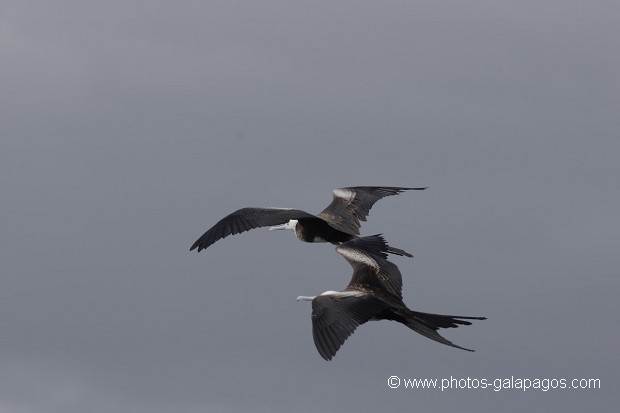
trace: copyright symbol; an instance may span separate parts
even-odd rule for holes
[[[398,388],[400,385],[401,384],[400,379],[398,376],[390,376],[388,379],[388,386],[393,389]]]

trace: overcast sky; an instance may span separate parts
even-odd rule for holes
[[[3,1],[0,7],[0,413],[208,412],[457,411],[462,412],[609,411],[619,400],[620,137],[620,4],[616,1],[115,1]],[[366,235],[383,233],[391,245],[413,252],[416,258],[393,257],[403,274],[405,303],[419,311],[489,317],[473,325],[442,331],[449,340],[477,351],[469,353],[435,343],[394,322],[372,322],[359,327],[330,363],[321,359],[312,342],[310,304],[294,298],[346,287],[352,270],[331,244],[301,244],[292,233],[258,229],[223,240],[199,254],[188,250],[197,237],[226,214],[245,206],[297,207],[316,214],[330,202],[332,188],[354,185],[429,186],[428,191],[407,193],[377,202],[361,232]],[[386,383],[391,375],[407,378],[458,378],[601,379],[601,390],[391,390]]]

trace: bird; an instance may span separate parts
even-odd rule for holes
[[[411,310],[403,303],[402,292],[402,277],[399,268],[393,263],[387,260],[387,253],[390,248],[381,234],[352,239],[337,246],[336,251],[346,259],[353,268],[353,274],[349,285],[342,291],[327,291],[317,296],[298,296],[297,301],[312,301],[312,330],[314,343],[320,355],[326,360],[331,360],[349,336],[361,325],[371,320],[392,320],[401,323],[420,334],[430,339],[449,346],[468,351],[475,351],[470,349],[456,345],[439,334],[438,329],[449,328],[472,324],[469,320],[483,320],[487,317],[454,316],[420,312]]]
[[[282,208],[260,208],[248,207],[239,209],[223,218],[196,240],[190,249],[199,252],[225,237],[247,231],[251,229],[270,226],[269,231],[289,229],[294,231],[298,239],[305,242],[328,242],[336,245],[353,239],[360,235],[360,221],[365,221],[371,207],[381,198],[394,195],[411,190],[423,190],[428,187],[418,187],[414,188],[404,187],[357,186],[333,189],[333,201],[322,211],[316,215],[311,214],[300,209]],[[397,255],[411,257],[411,254],[403,250],[387,246],[386,252]]]

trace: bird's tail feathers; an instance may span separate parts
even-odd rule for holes
[[[413,257],[413,255],[401,249],[393,247],[388,245],[385,251],[388,253],[395,255],[409,257]]]
[[[441,328],[455,328],[461,325],[469,325],[472,323],[466,320],[483,320],[487,317],[478,317],[458,316],[434,314],[414,311],[410,311],[409,315],[405,324],[409,328],[430,339],[446,345],[468,351],[473,352],[474,350],[466,348],[456,345],[439,334],[437,330]]]
[[[413,257],[413,255],[401,249],[390,246],[386,241],[382,234],[374,234],[376,235],[356,237],[340,245],[347,247],[356,248],[371,254],[377,255],[387,260],[387,254],[390,254],[408,257]]]

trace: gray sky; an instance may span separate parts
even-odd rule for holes
[[[229,1],[2,1],[0,16],[0,189],[3,197],[0,218],[0,413],[273,411],[312,412],[402,411],[519,412],[535,410],[574,412],[609,410],[620,401],[618,291],[620,110],[618,1],[394,1],[300,2],[288,1]],[[312,342],[309,303],[296,303],[294,297],[345,288],[352,269],[328,244],[301,244],[292,234],[259,229],[221,241],[199,254],[187,251],[193,241],[220,218],[243,206],[297,207],[316,213],[330,201],[332,188],[353,185],[430,186],[428,191],[402,194],[376,203],[362,233],[384,233],[390,244],[415,253],[415,259],[393,258],[403,273],[405,302],[417,311],[488,316],[488,320],[444,333],[455,343],[478,350],[471,354],[434,343],[393,322],[369,323],[359,328],[330,363],[321,359]],[[601,390],[426,390],[388,389],[387,380],[391,374],[406,378],[599,378]]]

